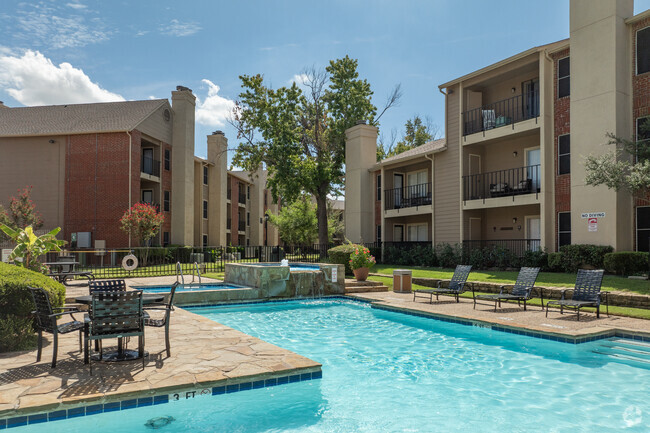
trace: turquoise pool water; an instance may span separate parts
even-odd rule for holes
[[[207,283],[205,284],[188,284],[177,287],[176,291],[179,292],[202,291],[215,290],[238,289],[245,288],[242,286],[224,283]],[[171,289],[171,285],[153,285],[149,286],[135,286],[132,288],[142,290],[146,293],[168,293]]]
[[[97,415],[11,429],[17,432],[140,432],[153,431],[144,426],[149,418],[172,415],[176,421],[156,431],[166,432],[517,432],[650,432],[650,369],[614,362],[612,358],[594,353],[603,341],[573,345],[384,311],[358,303],[330,301],[297,301],[227,307],[197,308],[192,311],[323,363],[323,379],[304,382]]]

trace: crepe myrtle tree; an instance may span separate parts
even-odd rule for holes
[[[0,224],[4,224],[14,231],[19,231],[29,226],[35,231],[39,230],[43,225],[43,221],[39,212],[36,211],[36,207],[31,199],[31,194],[32,186],[28,186],[21,190],[18,190],[18,195],[10,198],[9,208],[7,211],[0,203]],[[5,233],[0,231],[0,240],[9,239],[9,236]]]
[[[120,220],[120,228],[131,236],[139,240],[141,244],[146,246],[149,240],[155,237],[159,231],[164,221],[164,216],[154,205],[147,203],[137,203],[124,213]],[[142,258],[142,265],[146,265],[148,252],[148,249],[145,249]]]
[[[380,115],[372,101],[373,92],[367,80],[359,78],[357,60],[346,57],[330,61],[325,70],[308,69],[301,75],[300,84],[294,81],[290,86],[274,89],[264,84],[263,75],[241,75],[242,89],[229,122],[237,129],[239,143],[232,163],[250,172],[256,172],[262,164],[269,172],[268,185],[275,200],[282,196],[283,203],[291,203],[306,192],[315,198],[318,227],[318,242],[324,246],[328,240],[327,196],[340,196],[344,178],[345,146],[345,131],[361,120],[376,126],[382,114],[397,103],[401,94],[399,85],[393,89]]]

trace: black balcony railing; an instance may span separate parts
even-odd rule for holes
[[[232,219],[231,218],[227,218],[227,229],[230,230],[231,228],[232,223]]]
[[[507,197],[526,194],[540,193],[540,165],[527,166],[472,175],[463,176],[463,200],[473,200],[500,197]]]
[[[246,204],[246,195],[240,191],[238,197],[238,202],[242,204]]]
[[[227,189],[227,199],[229,200],[231,199],[232,191],[231,189]]]
[[[432,196],[431,195],[431,186],[428,182],[423,184],[413,185],[400,188],[389,189],[385,190],[385,210],[389,210],[427,205],[431,205]]]
[[[245,221],[241,220],[239,221],[238,222],[238,231],[244,231],[246,230],[246,226]]]
[[[160,177],[160,161],[150,157],[143,156],[141,162],[141,172],[153,176]]]
[[[466,240],[462,242],[463,248],[463,252],[468,257],[470,256],[472,251],[474,250],[490,248],[497,248],[509,251],[512,254],[517,257],[521,257],[528,251],[539,251],[541,248],[541,239],[496,239],[494,240]]]
[[[486,105],[475,109],[469,110],[463,113],[464,130],[462,135],[467,135],[516,123],[539,116],[539,91],[535,91],[516,96]]]

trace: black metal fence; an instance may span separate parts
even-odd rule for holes
[[[473,200],[500,197],[507,197],[535,193],[539,193],[541,185],[540,178],[540,165],[530,165],[509,169],[463,176],[463,200]]]
[[[389,210],[396,209],[414,207],[426,205],[431,205],[432,196],[431,193],[431,183],[425,183],[423,184],[413,185],[400,188],[387,189],[384,193],[385,195],[385,210]]]
[[[539,116],[539,91],[533,91],[489,104],[484,105],[481,107],[469,110],[463,113],[464,128],[463,135],[467,135],[508,125],[519,122]]]

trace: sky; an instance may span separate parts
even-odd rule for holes
[[[10,107],[163,98],[171,100],[171,92],[178,84],[191,88],[197,97],[195,154],[206,156],[206,136],[217,130],[224,131],[232,149],[238,144],[234,128],[226,121],[241,90],[240,75],[263,74],[267,85],[277,88],[288,85],[308,68],[324,69],[330,61],[347,55],[358,60],[359,76],[368,80],[374,93],[373,102],[381,109],[394,85],[401,84],[402,96],[399,105],[389,110],[380,120],[380,134],[389,137],[393,129],[401,137],[406,120],[416,115],[430,118],[444,135],[444,96],[438,91],[438,85],[535,46],[567,38],[569,34],[569,0],[522,1],[518,0],[411,0],[393,1],[327,0],[317,2],[270,0],[155,0],[120,1],[60,0],[25,1],[0,0],[0,100]],[[650,8],[650,0],[636,0],[635,14]]]

